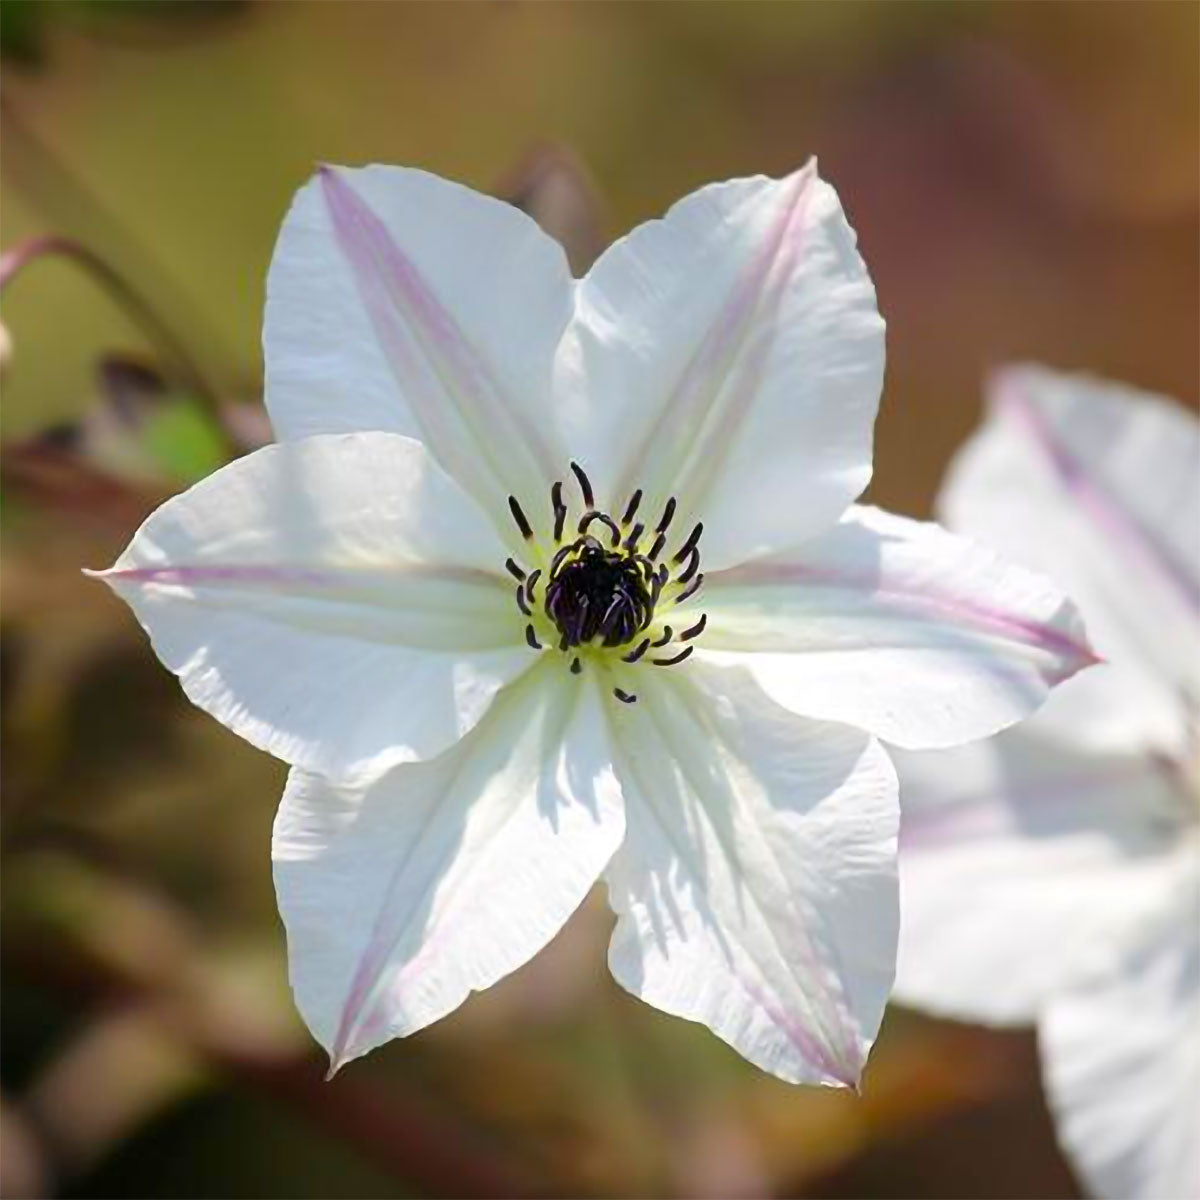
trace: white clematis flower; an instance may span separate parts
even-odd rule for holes
[[[1106,664],[1064,685],[1035,719],[977,747],[899,757],[904,801],[901,871],[903,924],[897,996],[947,1015],[1004,1023],[1037,1021],[1047,1090],[1062,1141],[1092,1191],[1110,1197],[1176,1200],[1200,1191],[1200,423],[1174,404],[1131,389],[1034,368],[1012,368],[996,378],[988,423],[959,456],[942,496],[947,523],[1055,576],[1078,600]]]
[[[248,740],[294,764],[274,833],[276,880],[299,1007],[336,1066],[435,1020],[535,955],[601,877],[618,917],[609,964],[620,984],[658,1008],[703,1022],[753,1062],[787,1080],[854,1085],[876,1032],[895,968],[897,785],[876,735],[919,747],[985,736],[1031,711],[1056,683],[1092,660],[1074,611],[1055,588],[938,529],[851,505],[870,477],[872,429],[883,371],[883,327],[869,280],[833,190],[809,167],[780,181],[757,177],[705,188],[617,243],[577,282],[558,246],[514,208],[414,169],[326,169],[296,196],[270,270],[265,328],[267,401],[280,443],[238,461],[157,511],[105,579],[129,602],[190,697]]]

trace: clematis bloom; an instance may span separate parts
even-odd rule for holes
[[[791,1081],[854,1085],[876,1032],[895,968],[897,784],[878,736],[911,746],[945,745],[989,734],[1032,711],[1052,686],[1092,660],[1075,612],[1052,585],[936,528],[852,505],[867,482],[883,366],[883,320],[836,195],[811,165],[782,181],[755,177],[704,188],[613,245],[582,280],[572,280],[562,250],[516,209],[420,171],[395,168],[325,169],[299,193],[284,224],[269,275],[265,324],[266,400],[279,442],[229,466],[153,514],[105,579],[129,602],[190,698],[250,741],[294,764],[275,827],[273,858],[298,1007],[336,1066],[435,1020],[531,958],[602,878],[617,918],[608,964],[621,985],[656,1007],[703,1022],[758,1066]]]
[[[903,929],[896,995],[943,1014],[998,1023],[1037,1022],[1045,1083],[1061,1140],[1093,1193],[1156,1200],[1200,1194],[1200,422],[1176,405],[1133,389],[1034,368],[1012,368],[996,377],[988,422],[961,453],[944,488],[940,509],[952,527],[992,542],[1019,561],[1053,574],[1078,600],[1105,664],[1066,684],[1034,719],[986,743],[936,754],[906,754],[898,759],[905,800],[901,860]]]

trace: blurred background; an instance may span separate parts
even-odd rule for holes
[[[816,153],[855,225],[889,325],[889,361],[872,499],[893,509],[926,516],[947,459],[978,419],[983,373],[1014,357],[1088,370],[1199,402],[1200,6],[1189,3],[573,3],[161,2],[4,0],[0,5],[0,276],[3,280],[2,552],[3,936],[0,1190],[5,1197],[742,1196],[1076,1196],[1039,1092],[1034,1040],[889,1012],[860,1097],[787,1086],[758,1073],[699,1028],[660,1016],[619,991],[603,968],[609,920],[597,895],[541,958],[441,1023],[322,1082],[323,1063],[292,1010],[268,861],[269,831],[284,769],[186,705],[124,608],[77,568],[107,565],[159,500],[269,436],[259,405],[262,285],[275,233],[292,194],[320,161],[416,164],[521,204],[565,243],[578,273],[607,241],[703,183],[745,173],[784,173]]]

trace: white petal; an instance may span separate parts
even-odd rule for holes
[[[639,671],[638,703],[613,713],[618,772],[627,803],[627,837],[607,872],[610,900],[619,918],[610,952],[610,969],[623,987],[662,1010],[702,1022],[758,1067],[792,1082],[856,1085],[881,1017],[894,972],[897,914],[894,854],[898,819],[895,776],[886,755],[873,740],[853,730],[799,719],[772,703],[743,671],[688,666],[658,678]]]
[[[1170,907],[1110,975],[1090,979],[1051,1003],[1039,1029],[1044,1076],[1060,1139],[1091,1193],[1114,1200],[1187,1200],[1200,1194],[1200,866],[1196,857],[1200,850],[1194,843],[1180,850]]]
[[[276,821],[273,846],[274,871],[280,909],[287,928],[292,981],[299,1008],[336,1068],[388,1040],[414,1032],[456,1008],[474,990],[483,990],[527,961],[553,937],[595,882],[623,835],[622,803],[607,749],[601,705],[591,680],[570,675],[548,659],[498,697],[486,716],[461,742],[435,761],[398,767],[364,789],[336,786],[307,772],[293,771]]]
[[[883,371],[883,328],[871,283],[836,195],[810,165],[783,180],[751,178],[706,187],[675,204],[663,219],[646,223],[609,248],[579,285],[576,316],[560,357],[563,415],[570,443],[611,508],[622,507],[636,487],[646,490],[644,510],[657,512],[671,493],[681,502],[676,527],[683,538],[696,519],[705,521],[705,564],[726,565],[790,544],[833,523],[870,479],[872,435]]]
[[[709,575],[693,606],[708,611],[708,627],[697,653],[711,661],[747,666],[770,696],[796,713],[855,725],[903,747],[920,748],[950,745],[988,735],[1034,711],[1054,685],[1094,661],[1073,606],[1046,580],[998,560],[992,553],[929,524],[896,517],[871,508],[855,506],[833,530],[790,553]]]
[[[1200,697],[1200,509],[1200,424],[1194,416],[1158,397],[1098,381],[1031,368],[1014,368],[999,374],[991,389],[991,418],[955,461],[940,504],[951,527],[986,541],[1016,560],[1048,573],[1078,601],[1097,649],[1125,672],[1126,702],[1121,709],[1128,719],[1163,724],[1159,710],[1174,703],[1179,686]]]
[[[1187,818],[1187,799],[1164,767],[1144,755],[1088,753],[1056,742],[1044,732],[1048,724],[1041,715],[990,740],[947,751],[894,754],[901,783],[901,944],[895,998],[953,1017],[994,1023],[1031,1022],[1045,1001],[1098,962],[1110,961],[1131,928],[1159,903],[1161,867]],[[1046,707],[1055,708],[1075,682],[1086,683],[1085,675],[1053,696]]]
[[[326,168],[298,193],[281,231],[268,279],[264,334],[267,406],[281,440],[319,433],[380,429],[420,437],[451,476],[502,514],[508,493],[521,495],[531,516],[549,506],[544,491],[568,466],[555,433],[551,388],[554,353],[572,311],[574,285],[563,252],[531,219],[511,206],[418,170],[373,165],[362,169]]]
[[[500,686],[531,664],[500,541],[478,509],[434,464],[420,443],[392,433],[317,437],[265,448],[224,468],[152,513],[105,579],[133,608],[163,662],[178,675],[188,697],[252,743],[294,764],[341,777],[439,753],[476,723]]]

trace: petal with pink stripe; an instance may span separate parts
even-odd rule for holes
[[[287,439],[318,433],[381,429],[419,437],[453,478],[502,516],[509,493],[522,497],[531,516],[547,507],[544,492],[568,459],[557,440],[551,389],[554,355],[572,308],[573,284],[562,250],[525,215],[509,205],[418,170],[373,165],[364,169],[325,168],[297,196],[282,229],[269,274],[264,332],[267,403],[278,438]]]
[[[883,370],[883,327],[871,283],[835,193],[811,165],[780,181],[759,177],[705,187],[611,246],[579,285],[576,315],[559,358],[562,416],[570,443],[612,508],[621,507],[636,487],[645,490],[644,510],[660,508],[671,493],[679,498],[681,532],[704,520],[706,565],[727,565],[782,547],[832,524],[870,478],[872,435]]]
[[[610,969],[621,985],[656,1008],[703,1023],[758,1067],[791,1082],[855,1086],[879,1024],[894,973],[898,919],[895,853],[899,814],[895,775],[883,750],[865,733],[796,717],[769,700],[745,671],[690,664],[643,683],[636,706],[612,706],[617,770],[627,802],[628,836],[605,875],[618,921],[609,954]]]
[[[989,735],[1035,711],[1054,685],[1097,661],[1086,640],[1077,610],[1054,585],[1021,567],[1009,567],[988,550],[932,525],[893,516],[869,507],[853,507],[834,529],[788,553],[708,575],[703,591],[690,604],[708,611],[708,626],[697,655],[722,664],[746,666],[770,696],[795,713],[854,725],[909,749],[952,745]]]
[[[293,770],[274,826],[273,859],[279,905],[287,929],[291,977],[299,1008],[336,1069],[382,1043],[423,1028],[523,964],[551,939],[587,894],[623,836],[622,801],[613,773],[594,679],[569,674],[548,661],[502,692],[485,718],[460,743],[435,761],[398,767],[366,787],[337,786],[314,774]]]
[[[531,660],[504,563],[505,549],[480,511],[434,463],[419,442],[393,433],[321,436],[267,447],[233,463],[162,506],[147,520],[104,580],[130,604],[164,663],[177,674],[189,698],[254,744],[290,762],[341,777],[439,753],[476,723],[500,686],[528,667]]]

